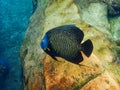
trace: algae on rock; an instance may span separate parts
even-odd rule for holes
[[[28,29],[27,29],[24,41],[21,47],[21,51],[20,55],[21,59],[21,62],[23,66],[23,74],[24,80],[23,80],[24,85],[24,89],[26,90],[27,88],[28,90],[31,89],[36,90],[36,88],[40,90],[45,90],[44,78],[43,69],[43,60],[45,55],[41,51],[39,46],[40,40],[42,36],[42,32],[44,27],[43,27],[45,16],[45,10],[47,6],[47,1],[46,3],[40,0],[38,0],[38,6],[36,10],[33,14],[31,18],[30,17],[30,21]],[[39,83],[39,85],[37,84],[35,83]],[[34,83],[34,87],[33,85]],[[36,76],[33,76],[34,75]],[[41,81],[38,81],[39,80]]]

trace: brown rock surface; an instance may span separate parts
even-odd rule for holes
[[[44,71],[46,86],[46,90],[68,90],[66,89],[71,90],[76,90],[80,89],[87,83],[93,79],[99,76],[103,71],[101,65],[101,64],[98,59],[95,55],[91,55],[91,57],[90,58],[84,57],[85,58],[83,62],[82,61],[81,65],[71,64],[73,63],[68,62],[61,58],[58,60],[60,60],[59,62],[55,61],[49,56],[46,57],[44,63]]]
[[[120,88],[119,84],[118,84],[110,74],[110,73],[106,71],[100,75],[96,78],[87,83],[85,86],[80,89],[81,90],[119,90]]]
[[[70,63],[60,58],[60,62],[54,61],[50,56],[46,56],[44,63],[44,71],[46,86],[46,90],[119,90],[120,88],[119,84],[118,84],[110,74],[108,71],[104,70],[103,66],[102,68],[102,63],[100,61],[96,56],[92,54],[89,58],[83,55],[84,56],[84,60],[81,64],[81,66]]]

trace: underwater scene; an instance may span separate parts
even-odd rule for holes
[[[1,0],[0,3],[0,90],[120,90],[120,0],[16,0],[12,1],[8,0],[5,1]]]
[[[20,62],[20,48],[28,25],[29,19],[32,14],[33,10],[32,0],[0,0],[0,90],[23,90],[22,77],[22,68]]]

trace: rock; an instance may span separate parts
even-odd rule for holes
[[[53,59],[51,57],[47,56],[44,63],[45,68],[44,72],[46,85],[46,89],[49,90],[57,90],[62,88],[62,90],[66,90],[67,89],[72,90],[76,90],[80,89],[87,83],[93,79],[99,76],[104,70],[102,70],[101,64],[98,59],[95,55],[91,55],[91,56],[92,57],[88,58],[84,56],[84,60],[85,59],[81,64],[81,66],[75,65],[71,63],[67,62],[66,62],[62,59],[61,58],[58,60],[62,61],[60,62],[53,61]],[[49,79],[52,78],[54,79]],[[57,86],[58,85],[60,86]]]
[[[120,26],[119,23],[120,25],[120,17],[114,17],[116,18],[112,18],[109,20],[111,28],[110,32],[112,36],[113,40],[113,41],[115,44],[113,46],[114,56],[115,54],[114,62],[120,64],[120,28],[119,30]]]
[[[102,0],[103,2],[107,4],[108,8],[108,17],[111,17],[120,16],[120,0]]]
[[[120,29],[119,31],[120,27],[120,24],[119,26],[120,22],[120,17],[118,17],[110,19],[111,32],[112,35],[115,41],[120,40]]]
[[[99,30],[103,30],[105,33],[105,31],[109,31],[110,29],[110,27],[109,22],[107,17],[108,17],[112,18],[110,17],[120,16],[120,0],[88,0],[90,1],[86,0],[75,0],[75,2],[78,8],[80,13],[81,19],[87,23],[88,23],[93,26]]]
[[[80,15],[83,21],[84,21],[94,27],[99,30],[102,30],[104,32],[108,32],[110,28],[110,27],[107,17],[107,5],[106,5],[103,3],[89,3],[87,7],[87,4],[85,8],[85,6],[80,8],[79,11],[80,13],[81,11]],[[76,0],[76,3],[79,8],[81,4],[78,4],[81,2],[77,3],[79,1]]]
[[[76,90],[80,89],[87,83],[91,80],[99,76],[103,71],[101,65],[101,61],[100,63],[96,56],[95,55],[91,55],[91,56],[92,57],[88,58],[84,56],[84,60],[85,59],[81,64],[80,66],[78,65],[73,64],[68,62],[61,58],[58,60],[61,62],[54,61],[50,56],[46,56],[44,63],[44,71],[46,86],[46,90],[60,90],[58,89],[67,90],[65,89],[72,90]]]
[[[24,41],[21,47],[21,51],[20,56],[21,62],[23,69],[23,74],[24,80],[23,78],[24,89],[29,89],[27,90],[31,89],[35,90],[38,86],[38,90],[43,90],[45,89],[44,84],[43,67],[43,61],[42,61],[44,57],[44,53],[41,52],[39,44],[40,43],[40,39],[42,35],[42,34],[44,19],[45,8],[46,8],[44,4],[39,2],[38,0],[38,5],[39,3],[40,7],[36,9],[36,13],[35,11],[33,15],[30,19],[30,23],[27,31],[25,37]],[[36,18],[39,18],[39,20],[36,20]],[[34,33],[35,31],[36,33]],[[35,34],[37,33],[37,35]],[[36,66],[37,64],[37,68]],[[35,78],[34,76],[35,74]],[[37,70],[39,71],[36,71]],[[38,73],[35,73],[36,72]],[[37,83],[39,84],[36,84]]]
[[[81,9],[80,12],[82,9],[84,9],[84,8],[88,8],[91,3],[103,3],[107,5],[107,11],[108,11],[108,15],[109,17],[115,17],[115,16],[119,16],[120,15],[120,0],[90,0],[88,1],[88,0],[79,0],[79,1],[78,0],[75,0],[76,4],[79,6],[79,9]],[[83,11],[84,11],[84,10]]]
[[[81,87],[83,88],[79,90],[119,90],[120,86],[119,85],[113,78],[110,74],[110,72],[109,74],[106,70],[105,72],[96,78],[87,83],[84,87]]]
[[[120,84],[117,82],[120,82],[120,65],[112,62],[113,60],[112,46],[114,46],[114,42],[112,42],[113,38],[110,32],[108,31],[104,32],[101,28],[97,29],[95,28],[97,24],[93,27],[89,23],[85,23],[80,17],[81,14],[80,9],[78,11],[78,5],[72,0],[63,0],[65,1],[57,0],[46,0],[44,1],[38,0],[38,6],[32,17],[30,19],[30,23],[27,30],[24,41],[21,47],[21,54],[20,52],[21,62],[23,67],[24,87],[25,90],[84,90],[88,89],[93,90],[107,90],[105,89],[114,90],[119,90],[120,88]],[[53,60],[50,56],[45,54],[41,49],[39,45],[42,37],[48,30],[57,26],[64,25],[66,24],[74,24],[83,30],[83,31],[85,35],[83,42],[84,41],[88,38],[92,40],[94,47],[94,49],[92,55],[88,58],[82,54],[84,58],[83,62],[80,63],[80,65],[76,65],[72,63],[66,61],[62,58],[58,57],[59,62]],[[93,4],[89,7],[90,11],[95,5],[100,10],[102,14],[106,15],[106,11],[101,11],[105,9],[102,9],[107,7],[103,5],[98,3],[97,4]],[[105,19],[107,23],[105,27],[109,27],[109,23],[107,21],[107,16],[105,16],[103,21],[101,23],[104,23]],[[99,19],[101,17],[95,17],[95,19]],[[98,20],[98,25],[101,25],[99,22]]]

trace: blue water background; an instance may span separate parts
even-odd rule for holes
[[[22,80],[22,73],[20,61],[20,47],[22,43],[25,33],[26,29],[28,25],[29,19],[32,14],[33,7],[32,4],[32,0],[0,0],[0,58],[1,58],[7,62],[9,66],[9,72],[7,76],[2,82],[0,79],[0,90],[21,90],[23,89]]]

